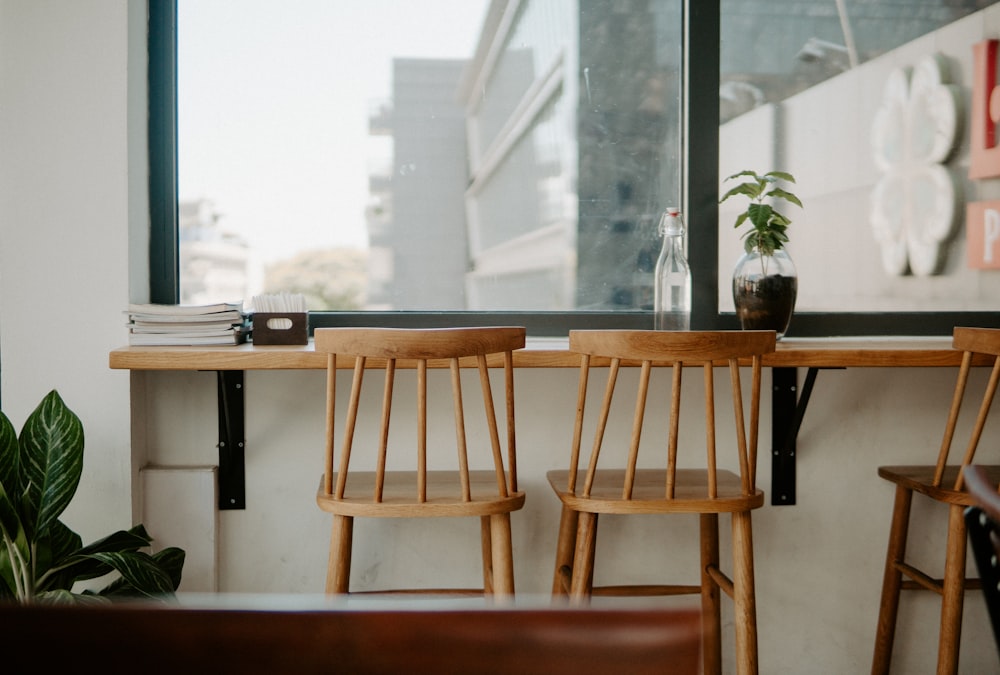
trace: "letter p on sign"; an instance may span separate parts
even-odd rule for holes
[[[995,262],[996,257],[994,253],[998,239],[1000,239],[1000,213],[993,209],[988,209],[985,211],[984,234],[984,244],[983,259],[984,263],[991,263]]]
[[[966,230],[967,248],[967,263],[970,268],[979,269],[1000,269],[1000,201],[968,203],[967,208]]]

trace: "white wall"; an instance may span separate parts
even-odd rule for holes
[[[129,523],[131,471],[129,375],[107,369],[107,351],[126,342],[121,310],[142,283],[129,281],[144,259],[143,163],[132,116],[145,93],[127,54],[143,36],[140,3],[0,0],[0,350],[3,406],[18,426],[45,391],[56,386],[85,422],[88,447],[84,480],[68,520],[88,539]],[[875,475],[878,464],[925,460],[937,445],[953,375],[941,369],[821,371],[800,436],[797,506],[763,508],[754,514],[762,672],[774,673],[850,673],[868,670],[893,490]],[[322,374],[316,372],[252,372],[247,374],[247,510],[221,512],[220,588],[227,592],[314,593],[322,590],[329,522],[312,501],[320,470]],[[543,472],[566,463],[576,375],[569,370],[518,371],[520,469],[528,505],[514,517],[516,580],[521,592],[546,594],[550,586],[557,508]],[[137,373],[131,395],[136,454],[147,444],[151,462],[188,465],[215,461],[217,434],[213,373]],[[356,527],[356,586],[375,587],[413,565],[430,581],[472,582],[478,575],[476,528],[435,526],[427,536],[409,539],[390,526],[364,523]],[[693,523],[665,527],[650,518],[603,528],[597,579],[613,570],[633,579],[668,567],[668,551],[686,558],[686,570],[695,578]],[[906,603],[897,648],[898,672],[924,672],[936,645],[936,599]],[[974,593],[967,602],[962,661],[964,673],[995,671],[996,656],[982,600]],[[913,538],[917,548],[943,541],[944,521],[916,504],[915,517],[938,525],[935,535]],[[61,327],[53,327],[43,304],[58,302]],[[760,468],[762,488],[770,490],[770,472],[765,452]],[[1000,432],[993,423],[984,442],[987,449],[997,448]],[[390,544],[389,552],[377,552],[374,540]],[[766,421],[761,438],[771,437]]]
[[[129,300],[130,250],[143,250],[142,242],[130,249],[130,222],[142,231],[146,216],[144,167],[144,63],[137,64],[139,79],[130,70],[130,37],[144,50],[144,3],[109,0],[0,0],[0,396],[3,409],[17,428],[47,392],[55,388],[83,421],[86,441],[84,472],[78,494],[65,519],[87,541],[132,523],[132,505],[128,374],[107,369],[108,351],[125,340],[122,311]],[[138,18],[138,29],[130,36],[129,21]]]

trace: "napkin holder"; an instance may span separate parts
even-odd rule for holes
[[[288,313],[254,313],[252,320],[252,342],[256,345],[304,345],[308,344],[307,313],[286,312]]]

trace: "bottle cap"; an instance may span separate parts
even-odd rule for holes
[[[680,215],[679,209],[675,207],[668,207],[661,218],[659,230],[663,234],[675,235],[683,233],[683,224]]]

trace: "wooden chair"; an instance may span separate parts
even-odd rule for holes
[[[956,328],[953,334],[953,347],[964,352],[936,464],[916,466],[881,466],[878,475],[895,484],[895,495],[884,574],[872,669],[873,673],[889,673],[901,590],[930,590],[942,596],[937,673],[957,673],[964,593],[965,588],[977,585],[978,581],[965,579],[967,540],[963,511],[974,502],[971,494],[965,489],[963,469],[973,463],[977,448],[1000,377],[1000,329]],[[910,526],[910,510],[914,494],[921,494],[947,507],[949,513],[943,577],[937,578],[906,561],[906,547]],[[993,358],[993,368],[979,405],[966,448],[956,465],[948,463],[973,361],[976,354],[986,354]],[[988,466],[983,469],[993,485],[1000,483],[1000,466]]]
[[[996,645],[1000,656],[1000,494],[997,484],[988,481],[988,471],[980,465],[971,465],[964,470],[967,488],[975,503],[965,511],[965,519],[970,542],[982,584],[982,588],[994,635]]]
[[[481,592],[509,595],[514,592],[510,513],[523,507],[525,495],[517,486],[512,351],[524,347],[525,329],[520,327],[409,329],[367,328],[320,328],[315,330],[315,350],[328,353],[326,458],[324,475],[316,497],[320,508],[334,514],[326,587],[327,593],[349,593],[353,524],[356,517],[418,518],[423,517],[480,517],[484,584]],[[452,401],[439,410],[454,410],[456,441],[453,470],[428,470],[427,417],[432,404],[427,397],[428,365],[450,369]],[[386,470],[396,367],[416,368],[416,416],[408,444],[415,470],[395,471]],[[366,449],[375,471],[358,471],[352,468],[355,433],[360,414],[362,387],[366,368],[384,368],[384,383],[376,447]],[[488,432],[482,442],[468,443],[460,366],[477,365]],[[354,371],[337,469],[334,462],[337,359],[344,355],[354,358]],[[500,430],[490,382],[488,357],[494,354],[503,371],[507,465],[505,469]],[[477,459],[489,462],[489,470],[473,470]],[[425,589],[436,592],[453,589]]]
[[[755,481],[762,355],[774,351],[776,335],[771,331],[679,332],[675,331],[570,331],[569,350],[582,354],[574,433],[569,471],[549,471],[548,479],[562,503],[553,588],[555,596],[568,595],[577,602],[593,594],[634,595],[701,594],[703,624],[703,666],[706,673],[721,672],[721,645],[720,590],[734,599],[738,672],[757,673],[757,644],[751,511],[764,505],[764,496]],[[698,514],[700,523],[701,576],[698,585],[592,586],[598,518],[599,514]],[[628,362],[641,365],[634,408],[628,407],[632,424],[625,469],[606,469],[599,464],[620,368]],[[706,454],[697,453],[699,468],[680,468],[678,448],[683,366],[701,366],[703,371]],[[655,365],[670,366],[661,379],[671,387],[669,418],[664,434],[655,436],[658,453],[644,455],[663,461],[659,469],[637,468],[647,399]],[[715,364],[728,364],[735,423],[734,458],[739,461],[737,473],[717,467],[715,411]],[[593,368],[608,365],[608,374],[591,451],[579,486],[578,476],[589,378]],[[733,545],[733,574],[730,578],[720,567],[718,515],[731,513]],[[739,360],[750,365],[749,415],[746,411]],[[624,446],[617,439],[609,445]]]

